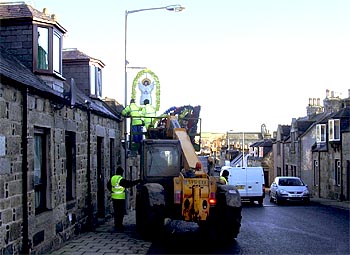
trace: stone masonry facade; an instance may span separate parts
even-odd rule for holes
[[[0,10],[0,128],[0,254],[44,254],[60,246],[68,240],[85,231],[93,229],[101,222],[111,217],[113,210],[109,192],[106,185],[117,165],[123,165],[121,140],[123,132],[119,108],[110,106],[119,104],[111,99],[108,105],[98,96],[92,95],[87,86],[81,89],[69,83],[71,77],[62,73],[58,75],[48,70],[41,72],[35,69],[34,37],[37,25],[53,28],[64,35],[65,31],[50,15],[42,13],[23,3],[0,3]],[[85,85],[89,79],[87,71],[77,82]],[[92,61],[88,58],[79,68],[88,70]],[[103,62],[93,59],[96,68],[104,68]]]

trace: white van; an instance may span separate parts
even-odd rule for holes
[[[256,201],[261,205],[263,205],[263,201],[265,196],[265,190],[264,173],[262,167],[237,167],[223,166],[220,173],[220,177],[224,170],[229,170],[229,175],[228,179],[229,185],[235,185],[240,193],[242,200],[248,200],[253,203]]]

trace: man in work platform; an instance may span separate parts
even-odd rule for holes
[[[125,195],[125,189],[128,188],[132,187],[136,185],[142,181],[140,179],[132,181],[128,180],[123,177],[124,170],[123,168],[119,166],[116,171],[116,174],[112,177],[110,181],[111,183],[111,197],[113,202],[114,216],[114,222],[115,230],[118,231],[123,231],[124,229],[123,223],[124,215],[126,214]]]
[[[146,99],[144,101],[144,107],[142,109],[142,114],[144,118],[144,124],[147,131],[148,129],[148,128],[151,124],[153,120],[154,119],[150,117],[154,117],[156,116],[156,112],[155,108],[151,105],[150,106],[149,101],[150,100]]]
[[[143,132],[143,121],[141,117],[141,107],[137,106],[134,99],[130,99],[130,104],[123,109],[122,114],[125,117],[130,117],[132,118],[131,127],[133,135],[133,142],[138,143],[142,142]]]

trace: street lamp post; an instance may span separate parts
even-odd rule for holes
[[[139,9],[135,10],[125,11],[125,35],[124,47],[125,45],[124,52],[124,57],[125,55],[124,62],[124,69],[125,75],[124,80],[125,78],[124,95],[124,107],[126,107],[128,103],[127,96],[127,68],[128,63],[127,58],[127,19],[129,14],[145,11],[159,10],[163,9],[169,11],[179,12],[185,9],[185,7],[181,7],[183,6],[176,4],[178,5],[172,5],[161,7],[147,8]],[[125,118],[124,123],[124,135],[125,155],[125,171],[127,171],[127,151],[128,147],[127,136],[127,122]]]

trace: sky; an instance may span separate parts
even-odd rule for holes
[[[350,0],[215,0],[103,0],[97,1],[75,0],[33,0],[25,1],[41,11],[46,7],[49,13],[57,15],[59,23],[68,31],[64,39],[64,48],[75,48],[94,58],[101,60],[106,65],[103,71],[103,97],[113,98],[124,105],[125,11],[162,7],[177,4],[187,8],[181,12],[171,12],[164,9],[131,13],[127,15],[127,60],[130,67],[146,67],[158,76],[160,84],[160,113],[174,106],[178,107],[186,105],[201,106],[202,132],[259,132],[263,123],[271,133],[277,129],[278,125],[290,125],[293,118],[305,117],[309,98],[320,98],[322,103],[328,89],[343,98],[349,97],[350,84]],[[140,70],[128,69],[128,103],[130,98],[132,81]]]

